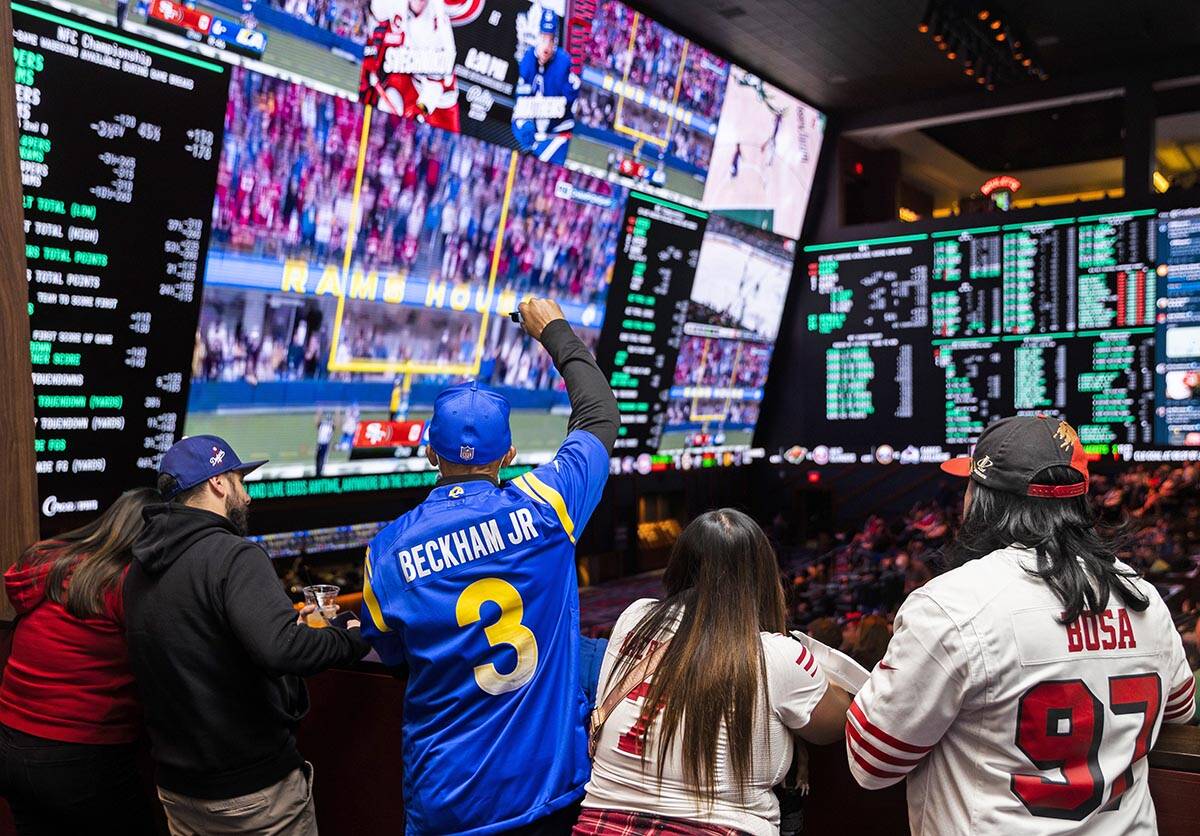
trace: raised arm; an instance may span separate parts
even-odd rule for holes
[[[615,396],[592,354],[571,328],[557,303],[543,299],[530,299],[519,306],[523,324],[527,332],[544,346],[565,383],[572,409],[568,424],[568,431],[582,430],[590,433],[600,440],[610,455],[616,439],[620,420]]]

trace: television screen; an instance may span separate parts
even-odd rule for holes
[[[594,174],[610,177],[628,186],[698,204],[703,196],[730,64],[650,18],[615,0],[601,0],[590,14],[581,10],[577,21],[582,27],[590,23],[590,34],[581,40],[581,88],[575,108],[575,128],[568,152],[568,164]]]
[[[565,47],[564,0],[409,0],[369,0],[368,27],[359,86],[360,100],[388,113],[420,121],[447,131],[464,133],[562,165],[573,124],[573,110],[580,86],[577,66]]]
[[[792,239],[799,239],[824,135],[825,115],[735,64],[731,66],[704,192],[704,208]]]
[[[747,447],[751,445],[792,273],[796,242],[716,215],[709,217],[686,312],[678,358],[675,365],[660,452],[717,447]]]
[[[254,476],[264,480],[333,477],[429,468],[418,451],[433,398],[447,383],[474,377],[499,388],[513,403],[514,442],[527,463],[548,458],[565,434],[567,398],[548,357],[506,315],[530,293],[555,297],[585,340],[594,343],[604,317],[623,188],[421,122],[375,111],[368,125],[362,105],[235,67],[226,112],[226,142],[220,163],[207,280],[198,326],[186,431],[243,438],[241,455],[272,460]]]
[[[1057,414],[1071,420],[1090,455],[1118,460],[1177,461],[1200,459],[1200,400],[1193,392],[1200,377],[1200,302],[1195,289],[1200,236],[1197,209],[1147,209],[806,246],[806,283],[799,307],[804,330],[802,375],[793,400],[799,416],[778,440],[798,461],[937,461],[967,451],[990,421],[1013,414]]]
[[[644,472],[685,463],[678,451],[701,449],[707,465],[740,461],[751,437],[787,280],[774,274],[791,251],[774,236],[719,217],[706,235],[708,213],[698,208],[729,65],[625,6],[498,0],[413,0],[399,7],[341,0],[325,4],[223,0],[199,8],[167,0],[120,6],[13,3],[16,77],[34,372],[37,462],[44,531],[62,530],[102,508],[126,487],[153,482],[162,453],[184,433],[224,435],[244,457],[271,460],[249,480],[252,497],[269,499],[429,486],[436,475],[424,460],[425,426],[436,392],[452,382],[475,377],[509,397],[520,469],[548,460],[565,434],[570,401],[547,356],[507,315],[529,294],[552,297],[599,359],[621,401],[623,424],[613,469]],[[585,92],[608,102],[588,115],[595,166],[565,158],[587,151],[571,121]],[[369,45],[409,50],[389,57]],[[626,48],[610,63],[613,43]]]

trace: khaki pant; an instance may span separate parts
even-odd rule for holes
[[[224,836],[228,834],[257,834],[261,836],[319,836],[312,793],[313,779],[313,766],[306,762],[304,768],[295,770],[279,782],[256,792],[233,798],[220,800],[198,799],[181,795],[159,788],[158,794],[165,811],[172,836]]]

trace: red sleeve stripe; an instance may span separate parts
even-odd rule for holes
[[[1196,708],[1194,702],[1189,702],[1184,704],[1177,708],[1167,710],[1164,714],[1164,720],[1174,720],[1183,717],[1189,717],[1195,712]]]
[[[1195,686],[1195,679],[1190,679],[1169,695],[1166,702],[1171,703],[1176,701],[1187,691],[1194,690]]]
[[[933,745],[921,746],[907,743],[894,737],[883,731],[870,722],[856,700],[849,705],[851,713],[865,732],[894,749],[915,754],[922,755],[932,749]]]
[[[864,738],[852,720],[848,720],[846,727],[847,737],[853,739],[857,745],[867,753],[880,762],[907,770],[911,770],[922,760],[923,756],[919,756],[911,759],[898,757],[885,752],[872,745],[869,741]]]
[[[1190,716],[1196,709],[1195,703],[1189,703],[1164,711],[1164,717],[1168,719],[1173,719],[1180,716]]]
[[[856,748],[852,739],[847,737],[847,748],[857,764],[861,769],[869,774],[882,779],[897,779],[906,777],[907,772],[891,772],[877,767],[861,755]]]
[[[806,648],[802,647],[800,655],[796,661],[806,672],[815,677],[817,672],[817,664],[814,657],[808,652]]]
[[[1183,706],[1192,705],[1194,701],[1195,691],[1194,687],[1182,694],[1179,698],[1169,700],[1165,707],[1166,711],[1173,711],[1178,709]]]

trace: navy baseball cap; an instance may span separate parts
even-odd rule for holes
[[[990,424],[980,436],[970,456],[953,459],[941,464],[941,470],[956,476],[967,477],[980,484],[1016,495],[1044,498],[1066,498],[1083,495],[1088,490],[1089,476],[1086,453],[1074,428],[1064,420],[1044,415],[1005,418]],[[1080,481],[1065,485],[1039,484],[1038,477],[1051,466],[1066,466],[1079,473]]]
[[[184,438],[174,444],[163,456],[158,471],[160,475],[168,474],[176,480],[175,488],[163,497],[170,499],[182,492],[202,483],[210,477],[233,471],[246,475],[264,464],[267,460],[242,462],[229,444],[222,438],[212,435],[197,435]]]
[[[510,406],[506,398],[494,391],[480,387],[477,381],[469,381],[445,389],[436,398],[428,429],[429,443],[441,459],[458,464],[488,464],[502,458],[508,451],[512,442],[509,422]]]
[[[539,29],[540,33],[547,33],[557,35],[559,27],[559,21],[557,13],[551,9],[543,9],[540,20]]]

